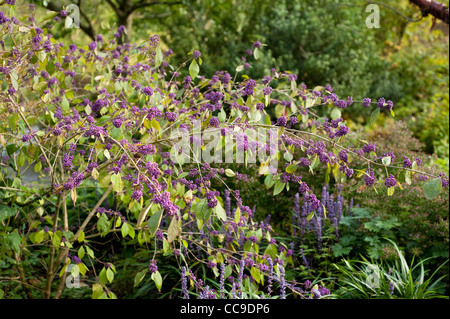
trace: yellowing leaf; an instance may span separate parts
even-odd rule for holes
[[[219,219],[223,221],[226,221],[227,218],[226,213],[224,209],[220,203],[219,200],[214,208],[214,212]]]
[[[180,234],[180,228],[181,220],[178,219],[176,215],[175,214],[172,218],[172,220],[168,228],[167,235],[167,239],[169,243],[173,242]]]

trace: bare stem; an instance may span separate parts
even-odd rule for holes
[[[54,265],[55,248],[53,244],[52,246],[49,259],[47,271],[47,279],[45,287],[43,294],[44,294],[44,299],[50,299],[51,293],[51,284],[53,280],[54,274],[53,263]],[[60,208],[63,198],[66,195],[63,193],[61,194],[60,194],[58,198],[58,202],[56,210],[54,217],[53,222],[54,227],[57,227],[59,212]]]

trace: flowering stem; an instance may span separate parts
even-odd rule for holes
[[[347,151],[350,153],[356,155],[366,161],[378,166],[394,168],[405,170],[429,176],[434,178],[438,176],[425,172],[419,171],[413,169],[396,166],[387,165],[389,166],[387,166],[381,163],[378,163],[372,160],[360,155],[353,151],[349,150]],[[293,129],[285,128],[285,131],[295,137],[298,137],[295,133],[305,134],[313,136],[321,139],[333,145],[342,149],[347,149],[344,147],[336,143],[330,139],[324,137],[310,132]],[[272,127],[274,126],[263,124],[251,124],[249,125],[264,127]]]
[[[28,122],[20,109],[19,105],[17,105],[9,96],[9,99],[13,104],[17,110],[18,112],[18,113],[27,126],[30,132],[32,132],[32,128]],[[45,159],[47,163],[50,168],[52,167],[48,158],[37,136],[35,134],[33,137],[35,140]],[[53,176],[53,168],[51,171],[51,175]]]

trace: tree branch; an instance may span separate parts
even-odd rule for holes
[[[105,192],[97,203],[87,216],[83,223],[75,234],[71,242],[75,242],[78,238],[80,234],[86,227],[91,219],[97,211],[97,210],[109,194],[113,188],[111,184]],[[56,273],[55,269],[56,270],[61,261],[66,260],[69,250],[67,246],[59,252],[60,253],[53,264],[52,262],[53,273],[51,279],[52,281]],[[58,300],[64,288],[65,279],[65,275],[62,277],[56,293],[54,298]]]
[[[146,7],[157,5],[173,5],[182,4],[182,2],[180,1],[156,1],[148,2],[144,0],[142,0],[140,1],[131,7],[130,11],[132,11],[130,13],[136,10]]]
[[[370,1],[370,0],[366,2],[370,4],[374,4],[382,6],[391,10],[402,17],[409,22],[418,22],[424,17],[422,16],[417,19],[412,19],[405,15],[401,12],[395,8],[388,5],[380,2],[378,1]]]
[[[93,40],[95,41],[96,39],[96,33],[92,25],[90,20],[86,15],[81,9],[81,7],[79,4],[80,14],[84,19],[87,23],[81,23],[80,21],[80,29]],[[47,6],[44,8],[46,8],[53,11],[59,12],[63,10],[63,7],[59,4],[54,3],[56,2],[48,2]],[[81,4],[81,1],[78,3]]]
[[[447,24],[449,24],[449,8],[447,7],[442,3],[436,2],[438,1],[428,0],[410,0],[409,2],[419,7],[421,11],[423,16],[428,16],[426,15],[430,14],[436,18],[441,20],[445,22]]]
[[[106,1],[114,11],[118,17],[120,15],[119,8],[110,0],[106,0]]]
[[[95,41],[96,39],[96,33],[91,22],[91,21],[87,16],[81,9],[81,6],[80,9],[80,13],[83,18],[87,21],[87,25],[80,23],[80,29],[82,29],[91,39]]]

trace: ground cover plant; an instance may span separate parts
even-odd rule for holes
[[[406,259],[395,243],[383,239],[396,239],[414,254],[434,254],[422,238],[406,238],[424,220],[437,225],[430,230],[436,243],[448,236],[448,216],[440,211],[448,195],[448,176],[419,153],[366,139],[345,115],[357,108],[373,126],[380,115],[395,120],[395,105],[389,98],[340,96],[328,83],[310,88],[293,72],[273,68],[261,78],[252,78],[245,74],[249,62],[257,64],[267,47],[257,39],[248,44],[248,59],[237,64],[233,70],[217,70],[210,78],[202,75],[202,53],[196,49],[186,53],[184,63],[171,65],[172,50],[164,47],[160,37],[155,33],[139,43],[125,43],[126,28],[121,24],[112,35],[101,35],[82,46],[55,41],[48,23],[64,23],[69,13],[65,10],[38,17],[34,6],[9,0],[2,3],[0,14],[0,78],[1,82],[0,103],[0,298],[101,298],[308,299],[343,297],[358,298],[358,294],[341,287],[361,279],[337,264],[342,257],[378,258],[389,251],[405,265]],[[417,265],[382,277],[393,279],[396,293],[386,293],[385,285],[376,297],[434,297],[448,295],[448,285],[441,287],[448,276],[444,243],[432,257],[442,258],[433,263],[425,259]],[[399,198],[410,189],[440,213],[430,216],[418,213],[416,225],[403,222],[410,211],[393,211],[391,216],[372,211],[375,203],[358,199],[358,194],[371,192],[368,198]],[[425,278],[424,266],[433,267],[433,275],[416,287],[407,277],[417,270],[421,279]]]

